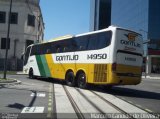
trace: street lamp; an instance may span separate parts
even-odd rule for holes
[[[147,74],[148,69],[147,65],[148,61],[148,45],[150,41],[150,39],[143,41],[143,44],[146,44],[146,48],[147,46],[146,51],[146,56],[145,69],[145,79]],[[148,32],[142,29],[139,30],[147,34],[147,38],[148,36]]]
[[[7,63],[8,49],[8,45],[9,41],[8,43],[10,31],[10,24],[11,16],[12,4],[12,0],[10,0],[10,5],[9,12],[8,25],[7,35],[6,42],[6,50],[5,57],[4,70],[4,77],[2,78],[6,79]]]

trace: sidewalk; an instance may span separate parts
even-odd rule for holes
[[[23,71],[20,71],[15,74],[20,75],[27,75],[23,73]]]
[[[145,73],[143,73],[142,76],[143,79],[146,79],[144,78],[149,79],[156,79],[160,80],[160,74],[150,74],[146,76],[145,77]]]

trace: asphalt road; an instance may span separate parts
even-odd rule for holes
[[[114,88],[113,89],[110,93],[119,97],[122,99],[123,99],[130,102],[130,103],[134,103],[133,104],[144,109],[146,109],[151,112],[156,113],[160,113],[160,80],[150,79],[143,79],[141,83],[139,85],[133,86],[118,86]]]
[[[71,106],[68,102],[63,105],[63,100],[67,100],[69,99],[64,96],[62,85],[63,83],[55,81],[52,81],[48,79],[38,79],[34,80],[28,79],[26,75],[10,75],[7,77],[14,78],[15,78],[21,81],[23,83],[16,85],[10,85],[0,86],[0,113],[2,113],[4,117],[9,113],[16,113],[20,114],[21,113],[23,117],[24,117],[26,113],[35,113],[35,116],[38,118],[54,117],[53,112],[55,106],[54,106],[56,102],[53,101],[55,96],[56,96],[58,101],[61,102],[59,105],[60,108],[56,110],[61,112],[63,109],[63,112],[73,112],[73,109],[69,108]],[[102,93],[111,96],[114,100],[117,96],[117,99],[121,99],[136,107],[148,112],[149,113],[160,113],[160,80],[153,80],[143,79],[141,83],[141,84],[134,86],[117,86],[112,89],[113,90],[107,91],[100,87],[93,87],[89,90],[95,91],[98,93]],[[79,104],[84,106],[81,107],[85,107],[87,104],[83,105],[83,101],[82,102],[79,100],[84,98],[77,96],[76,97]],[[80,95],[74,90],[78,90],[77,89],[73,89],[67,88],[73,92],[78,94],[76,95]],[[82,90],[81,95],[83,95],[82,92],[86,92],[86,93],[91,95],[91,97],[95,97],[94,96],[84,90]],[[19,115],[8,115],[12,117],[14,117],[18,116],[19,118]],[[100,104],[105,105],[101,102],[98,102],[100,106]],[[83,111],[87,111],[86,109],[82,109]],[[66,106],[65,109],[62,107]],[[91,112],[94,111],[95,110],[91,110]],[[54,84],[56,84],[55,86],[54,88]],[[126,110],[130,110],[130,107],[129,109]],[[56,91],[53,90],[56,89]],[[89,104],[88,107],[90,106]],[[33,116],[32,114],[31,117]]]

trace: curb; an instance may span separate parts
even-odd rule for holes
[[[25,75],[25,73],[21,72],[17,72],[16,75]]]
[[[160,80],[160,77],[146,77],[146,79],[143,75],[142,79],[151,80]]]
[[[21,84],[21,81],[17,80],[18,79],[14,79],[10,81],[6,81],[0,82],[0,85],[4,85],[17,84]]]

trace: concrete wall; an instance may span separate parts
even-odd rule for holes
[[[39,0],[29,0],[27,3],[27,0],[13,0],[12,8],[12,12],[17,12],[18,14],[18,24],[11,24],[10,27],[10,48],[8,52],[8,56],[9,60],[11,60],[15,59],[15,62],[19,59],[21,58],[21,54],[24,52],[26,44],[26,40],[31,40],[35,42],[42,42],[43,40],[44,25],[42,16],[41,11],[39,5]],[[0,67],[3,63],[2,61],[5,57],[5,49],[1,49],[1,38],[6,38],[7,36],[8,23],[9,11],[10,0],[0,0],[0,11],[2,11],[6,12],[6,22],[4,23],[0,23],[0,63]],[[28,19],[28,14],[36,16],[35,25],[34,27],[30,26],[27,25]],[[40,26],[38,29],[38,25],[40,24]],[[16,49],[15,46],[15,41],[16,43]],[[14,56],[14,53],[16,57],[12,57]]]

